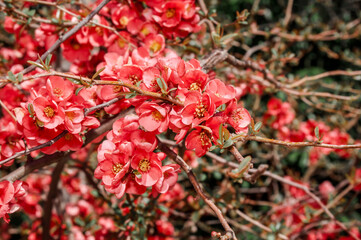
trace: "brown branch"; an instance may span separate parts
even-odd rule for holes
[[[42,239],[45,240],[51,239],[50,232],[51,219],[54,200],[56,198],[58,191],[58,184],[60,179],[61,173],[64,169],[66,162],[70,159],[67,157],[65,158],[60,159],[57,164],[53,171],[51,180],[50,187],[47,197],[43,207],[44,211],[42,221],[42,228],[43,230],[42,235]]]
[[[361,148],[361,144],[343,145],[338,145],[321,143],[313,142],[292,142],[284,141],[273,139],[266,138],[258,136],[251,136],[237,135],[232,138],[233,140],[238,141],[243,141],[248,140],[260,142],[273,144],[280,145],[288,147],[309,147],[307,146],[316,147],[328,148],[337,149],[350,149]]]
[[[189,179],[197,193],[212,210],[214,211],[225,230],[227,232],[226,235],[228,239],[232,239],[237,240],[236,236],[234,232],[227,222],[223,215],[221,211],[214,203],[204,192],[200,184],[194,174],[191,167],[179,156],[165,144],[159,139],[159,143],[158,145],[161,151],[165,153],[173,160],[182,167],[182,168],[187,174]]]
[[[293,0],[288,0],[288,2],[285,15],[284,22],[284,27],[288,27],[287,26],[291,18],[292,14]]]
[[[247,221],[260,228],[265,231],[269,233],[273,233],[272,229],[264,225],[258,221],[250,217],[244,213],[237,209],[236,212],[238,215]],[[288,237],[283,234],[279,233],[276,235],[281,239],[289,239]]]
[[[2,101],[1,99],[0,101],[0,105],[12,118],[16,123],[16,117],[14,115],[7,107]]]
[[[297,87],[307,82],[316,80],[324,78],[331,76],[340,76],[338,75],[345,76],[356,76],[361,75],[361,71],[349,71],[339,70],[336,70],[332,71],[326,72],[316,75],[312,76],[308,76],[301,79],[287,86],[291,88]]]

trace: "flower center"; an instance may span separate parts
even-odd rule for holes
[[[137,85],[136,84],[139,80],[138,76],[134,75],[130,75],[128,78],[128,79],[133,85]]]
[[[122,88],[122,86],[116,85],[114,86],[113,87],[113,92],[116,93],[121,92]]]
[[[238,109],[234,111],[233,110],[232,119],[237,123],[244,118],[242,116],[240,113],[242,111],[239,109]]]
[[[143,27],[141,31],[141,33],[145,36],[147,36],[150,32],[148,28],[147,27]]]
[[[68,112],[65,113],[68,118],[72,121],[74,119],[75,115],[76,114],[72,111]]]
[[[191,84],[189,89],[192,91],[197,91],[201,89],[201,85],[199,83],[195,82]]]
[[[203,130],[200,134],[200,138],[202,146],[210,145],[211,144],[211,140],[207,134],[207,132],[206,134]]]
[[[124,16],[120,18],[119,22],[122,26],[126,26],[128,24],[129,20],[127,17]]]
[[[103,36],[103,29],[102,28],[98,26],[98,27],[95,28],[96,33],[100,36]]]
[[[115,175],[116,174],[122,170],[123,167],[124,166],[119,163],[118,163],[112,166],[112,171]]]
[[[65,140],[69,141],[73,139],[73,135],[69,133],[68,132],[65,136]]]
[[[158,52],[161,48],[161,44],[158,42],[155,41],[151,44],[150,49],[153,53],[154,53]]]
[[[164,118],[159,111],[156,110],[152,112],[152,116],[154,120],[158,122],[164,119]]]
[[[204,117],[205,113],[207,110],[205,104],[204,106],[202,102],[200,102],[197,106],[195,110],[195,117],[200,118]]]
[[[48,106],[44,108],[44,112],[47,117],[52,118],[55,114],[54,113],[54,109],[52,107]]]
[[[54,95],[58,96],[58,97],[62,95],[63,92],[62,89],[58,88],[54,88],[53,91]]]
[[[138,166],[139,168],[142,172],[146,172],[150,170],[150,163],[148,159],[143,159],[139,162]]]
[[[171,8],[172,9],[167,9],[166,12],[166,17],[168,18],[172,18],[175,14],[175,9]]]
[[[126,43],[123,39],[119,39],[117,42],[118,45],[121,49],[125,47]]]

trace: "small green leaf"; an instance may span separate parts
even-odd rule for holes
[[[219,139],[221,144],[223,144],[223,124],[220,124],[219,129]]]
[[[65,78],[67,79],[73,83],[79,85],[81,85],[81,82],[78,80],[71,78]]]
[[[81,88],[77,88],[75,92],[75,95],[78,95],[80,91],[84,88],[86,87],[79,87]]]
[[[318,138],[316,139],[320,139],[319,134],[319,130],[318,125],[314,130],[315,136]]]
[[[26,14],[31,17],[34,16],[35,12],[36,12],[35,9],[34,9],[27,11]]]
[[[159,210],[160,210],[165,213],[168,213],[169,210],[166,206],[162,205],[158,205]]]
[[[223,148],[227,148],[233,145],[234,142],[233,141],[230,137],[228,140],[227,139],[223,146]]]
[[[138,95],[136,94],[138,93],[132,92],[125,95],[126,100],[127,99],[130,99]]]
[[[211,146],[208,150],[208,151],[212,151],[216,149],[217,147],[217,145],[215,145]]]
[[[105,70],[105,67],[104,67],[100,69],[92,76],[91,80],[92,79],[93,80],[98,76],[99,76],[100,73]]]
[[[10,71],[8,71],[8,75],[9,79],[13,82],[16,82],[16,78],[14,74]]]
[[[224,36],[220,39],[220,42],[223,42],[229,39],[239,36],[239,33],[230,33],[232,34],[228,34]]]
[[[254,129],[255,131],[259,131],[260,130],[262,126],[262,122],[257,122],[255,125]]]
[[[18,73],[17,79],[18,77],[18,82],[22,82],[23,78],[23,74],[22,73]]]
[[[28,107],[28,111],[31,117],[35,116],[34,115],[34,111],[33,106],[30,102],[27,107]]]
[[[52,58],[52,54],[50,54],[46,57],[45,64],[45,65],[49,67],[50,62]]]
[[[32,65],[34,65],[44,70],[46,70],[44,68],[40,63],[28,60],[27,62]]]

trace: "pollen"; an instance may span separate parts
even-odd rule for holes
[[[198,104],[195,110],[194,114],[196,118],[202,118],[204,117],[206,112],[207,112],[207,106],[206,106],[201,102],[199,103]]]
[[[150,168],[150,163],[148,159],[142,159],[139,163],[138,165],[139,169],[143,172],[147,172],[149,171],[151,167]]]
[[[123,168],[123,167],[124,166],[119,163],[118,163],[112,166],[112,172],[115,174],[119,173]]]
[[[126,26],[128,24],[129,20],[127,17],[124,16],[120,18],[119,22],[122,26]]]
[[[58,88],[54,88],[53,90],[53,94],[59,97],[60,96],[61,96],[63,92],[62,89]]]
[[[242,110],[238,109],[234,111],[233,110],[232,118],[236,123],[242,120],[243,118],[241,114],[240,115],[240,111]]]
[[[174,10],[176,9],[170,8],[172,9],[167,9],[166,12],[166,17],[169,18],[170,18],[174,17],[176,11]]]
[[[99,27],[95,27],[95,31],[99,36],[103,36],[104,35],[103,30],[102,28],[98,26]]]
[[[122,86],[116,85],[114,86],[113,87],[113,92],[116,93],[121,92],[122,88]]]
[[[54,110],[52,107],[48,106],[44,108],[44,112],[47,117],[51,118],[55,115]]]
[[[73,135],[69,133],[67,133],[64,138],[66,139],[64,140],[71,141],[73,139]]]
[[[206,134],[203,130],[200,134],[200,139],[202,147],[203,146],[207,146],[211,144],[211,140],[207,134],[207,132]]]
[[[197,91],[201,89],[201,85],[199,83],[195,82],[191,84],[189,90],[193,91]]]
[[[125,47],[126,43],[123,39],[119,39],[117,42],[117,43],[119,47],[120,49],[121,47],[121,49]]]
[[[156,110],[152,112],[152,116],[154,120],[158,122],[164,119],[164,118],[159,111]]]
[[[75,113],[72,111],[68,112],[66,112],[65,115],[72,121],[75,117]]]
[[[155,41],[151,44],[150,49],[153,53],[159,52],[157,51],[160,51],[161,47],[161,44],[158,42]]]
[[[143,27],[141,31],[140,32],[145,36],[147,36],[150,32],[148,28],[147,27]]]
[[[130,75],[128,78],[128,79],[133,85],[137,85],[135,84],[139,81],[139,77],[135,75]]]

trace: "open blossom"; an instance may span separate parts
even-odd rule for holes
[[[47,81],[47,82],[46,86],[49,93],[53,100],[57,102],[64,102],[68,100],[72,97],[74,88],[72,83],[71,82],[60,77],[55,76],[51,76]]]
[[[197,156],[199,157],[204,155],[212,145],[212,132],[210,128],[203,126],[197,126],[187,137],[185,143],[186,148],[191,150],[194,149]]]
[[[27,184],[21,181],[17,180],[13,183],[10,182],[6,180],[0,182],[0,218],[4,218],[5,222],[9,223],[9,215],[7,214],[17,211],[20,207],[18,204],[18,199],[22,198],[26,195],[27,191],[26,193]]]
[[[170,164],[168,165],[162,166],[162,176],[157,182],[154,186],[157,192],[161,193],[165,193],[166,192],[176,184],[178,178],[178,174],[180,171],[180,166],[176,164]]]
[[[196,91],[194,91],[187,94],[186,99],[184,103],[185,107],[183,109],[181,113],[182,118],[182,122],[186,125],[190,125],[195,126],[199,125],[202,122],[210,118],[214,114],[215,110],[215,106],[212,99],[211,98],[207,93],[202,94]]]
[[[139,123],[146,131],[160,133],[165,131],[168,129],[169,123],[168,111],[167,108],[161,106],[155,103],[151,102],[146,102],[137,108],[137,113],[139,116]]]
[[[237,107],[237,105],[236,101],[232,101],[227,107],[227,108],[224,113],[228,118],[227,122],[235,129],[237,133],[243,132],[247,132],[248,130],[248,126],[251,122],[251,117],[247,109],[246,109],[242,107]]]
[[[142,152],[140,152],[132,158],[131,163],[132,168],[138,171],[141,176],[140,177],[136,176],[135,181],[141,185],[147,186],[151,186],[155,184],[162,176],[161,161],[158,154],[154,153]]]
[[[63,110],[56,102],[47,100],[45,97],[40,96],[40,97],[35,98],[33,102],[33,107],[37,118],[43,123],[45,128],[51,129],[56,128],[56,127],[64,122],[64,112]]]

